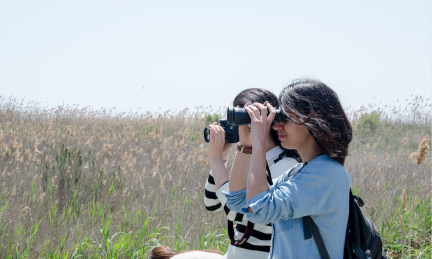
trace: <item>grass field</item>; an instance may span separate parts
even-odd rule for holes
[[[163,245],[179,250],[200,249],[216,249],[225,252],[228,245],[223,213],[208,213],[203,206],[204,185],[210,168],[206,158],[207,146],[202,137],[203,128],[223,113],[223,108],[210,113],[207,106],[178,112],[152,113],[119,113],[114,108],[97,110],[66,105],[49,109],[37,103],[26,103],[22,100],[0,96],[0,258],[144,258],[153,247]],[[431,258],[431,158],[429,152],[431,129],[431,101],[415,96],[407,106],[381,107],[372,104],[357,111],[347,110],[354,129],[354,139],[350,146],[350,154],[345,166],[351,175],[353,191],[365,200],[365,211],[379,229],[389,258]]]

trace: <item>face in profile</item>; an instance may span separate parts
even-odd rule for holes
[[[273,125],[273,129],[278,132],[278,137],[281,142],[282,146],[287,149],[298,149],[304,146],[311,141],[315,141],[305,125],[300,125],[296,124],[289,120],[284,121],[286,122],[278,122]]]

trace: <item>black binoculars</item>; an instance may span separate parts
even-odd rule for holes
[[[237,126],[244,125],[252,123],[251,122],[250,116],[244,108],[228,107],[227,112],[227,120],[230,125],[234,125]],[[279,109],[276,110],[276,115],[273,121],[273,123],[286,121],[287,118],[285,114]],[[268,116],[270,112],[268,108],[267,109],[267,116]]]

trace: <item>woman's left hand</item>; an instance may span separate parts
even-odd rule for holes
[[[265,141],[271,126],[276,114],[274,107],[267,101],[264,104],[256,103],[252,105],[245,105],[244,108],[248,113],[251,119],[251,124],[252,128],[250,138],[251,143],[254,148],[260,146],[265,148]],[[267,107],[270,113],[267,117]]]

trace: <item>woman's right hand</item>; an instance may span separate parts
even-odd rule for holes
[[[247,125],[243,125],[239,126],[239,145],[245,147],[251,147],[252,145],[250,139],[250,133],[249,126]],[[249,103],[245,104],[246,105]],[[238,105],[237,107],[239,107]]]
[[[229,181],[229,176],[223,163],[224,161],[224,156],[227,156],[230,145],[225,144],[225,132],[223,128],[218,125],[214,124],[209,126],[210,130],[210,140],[208,150],[208,159],[212,172],[215,183],[216,188],[218,188],[225,182]]]
[[[216,141],[221,142],[218,144],[220,144],[224,143],[222,150],[222,158],[223,162],[227,161],[229,153],[230,148],[232,145],[232,143],[225,143],[225,139],[224,134],[223,137]],[[219,128],[213,128],[216,129],[213,133],[213,134],[219,132],[220,134],[223,129],[219,126],[217,127]],[[217,146],[216,145],[215,143],[210,144],[211,142],[210,140],[209,147],[209,153],[211,149]],[[209,128],[212,129],[213,127],[218,125],[218,124],[219,123],[215,122],[211,125],[209,125]],[[210,129],[210,139],[212,139],[212,132]],[[212,159],[215,153],[214,151],[211,153]],[[219,157],[219,155],[216,155],[216,157]],[[216,154],[218,153],[216,150]]]

